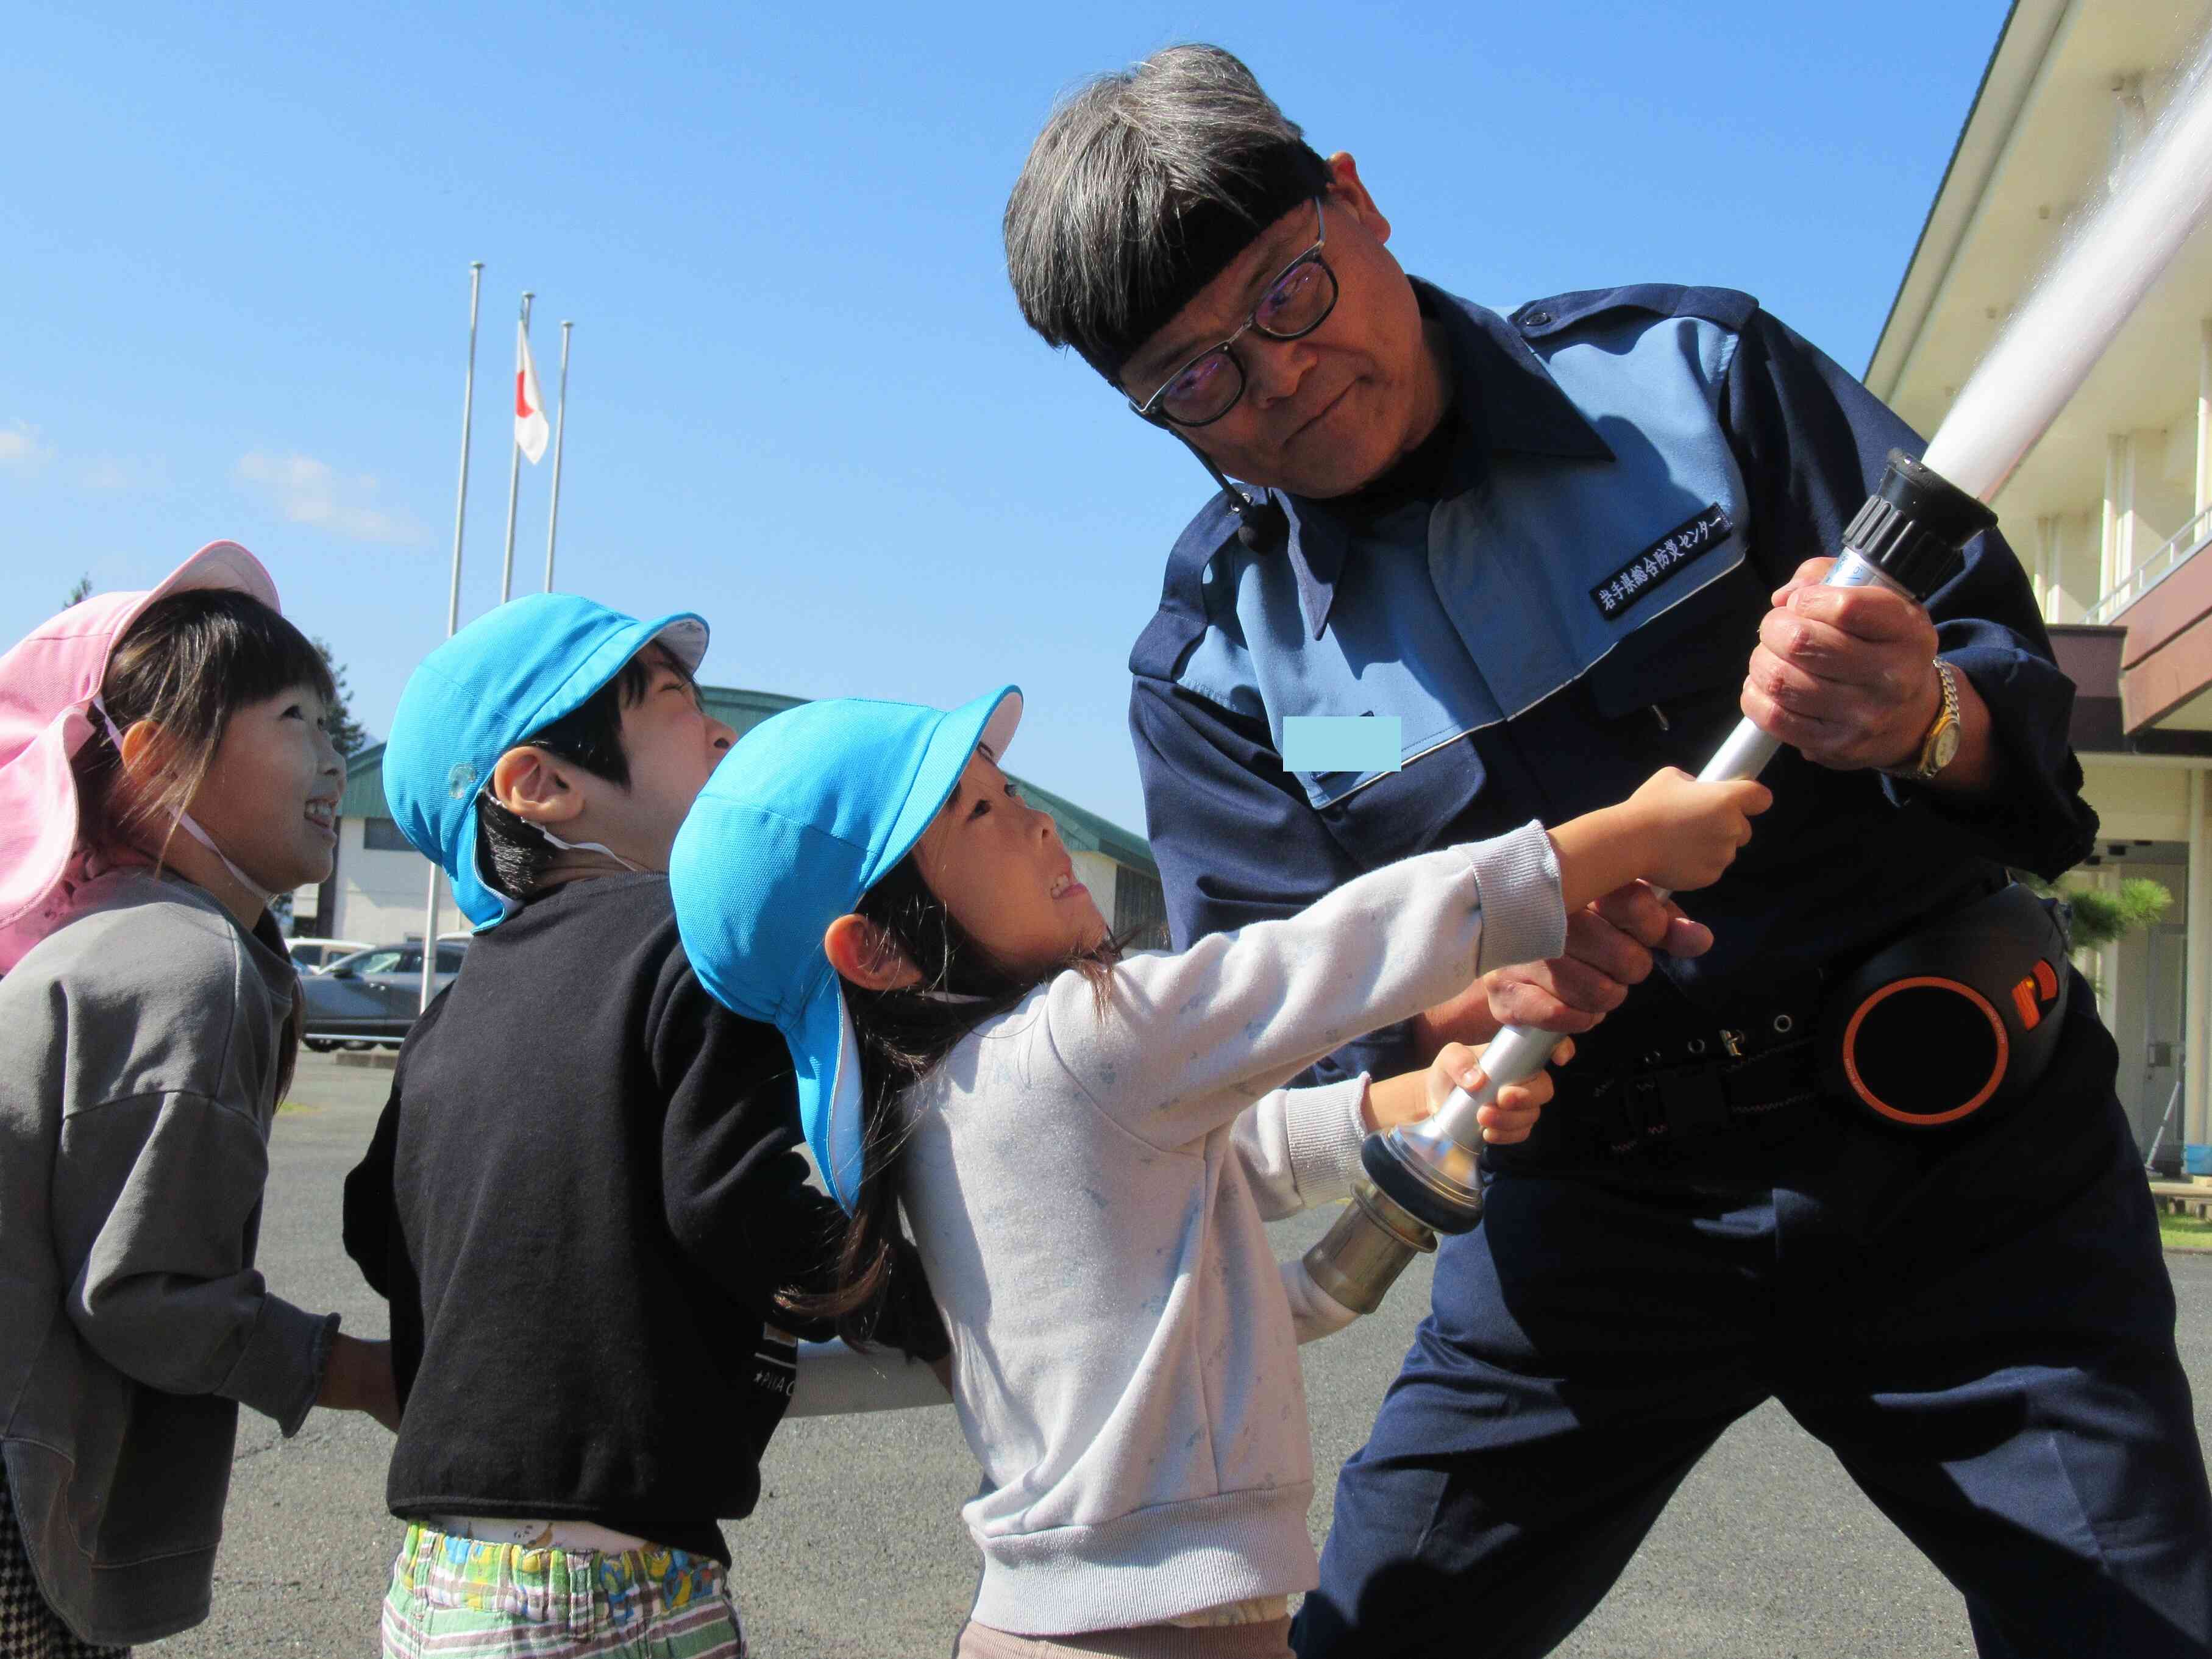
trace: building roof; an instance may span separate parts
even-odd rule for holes
[[[2028,16],[2022,18],[2020,0],[2014,1],[1999,33],[1909,259],[1863,378],[1869,388],[1886,399],[1894,399],[1905,355],[1918,341],[1942,280],[1969,228],[2050,48],[2053,34],[2071,9],[2063,0],[2027,0]]]
[[[1011,773],[1027,799],[1052,816],[1070,851],[1093,852],[1157,878],[1158,869],[1145,838]],[[701,685],[702,701],[709,714],[728,724],[740,737],[771,716],[807,701],[768,691]],[[361,749],[349,762],[348,781],[340,803],[340,816],[384,818],[391,817],[381,785],[381,758],[386,746],[380,743]]]
[[[2210,8],[2204,0],[2149,8],[2117,0],[2015,0],[1999,37],[1863,377],[1868,386],[1923,434],[1932,434],[2065,237],[2079,228],[2104,199],[2118,156],[2154,123],[2173,87],[2172,71]],[[2103,497],[2107,434],[2195,422],[2197,326],[2212,270],[2212,233],[2193,235],[1993,503],[2009,525],[2024,526],[2038,515],[2073,512]]]
[[[2129,252],[2094,216],[2172,103],[2212,0],[2149,7],[2129,0],[2014,0],[1868,365],[1865,383],[1917,430],[1933,435],[2063,246],[2123,261]],[[2081,687],[2086,698],[2125,707],[2124,738],[2093,746],[2142,750],[2152,726],[2160,743],[2200,754],[2212,748],[2212,557],[2198,477],[2203,365],[2212,349],[2212,228],[2197,227],[1991,501],[2016,550],[2055,586],[2051,620],[2124,623],[2125,641],[2117,663],[2082,649],[2103,677]]]

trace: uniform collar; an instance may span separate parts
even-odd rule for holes
[[[1440,322],[1455,374],[1455,420],[1462,434],[1444,467],[1444,496],[1466,493],[1488,475],[1490,454],[1502,452],[1547,455],[1572,459],[1613,459],[1611,448],[1559,386],[1511,322],[1488,309],[1459,299],[1418,278],[1411,278],[1425,314]],[[1279,493],[1289,520],[1287,550],[1310,637],[1318,640],[1325,630],[1354,530],[1330,504]]]

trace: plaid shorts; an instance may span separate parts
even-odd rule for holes
[[[507,1545],[457,1537],[411,1524],[397,1558],[381,1617],[382,1651],[386,1659],[540,1659],[591,1655],[630,1659],[744,1659],[746,1651],[723,1566],[710,1559],[657,1547],[615,1554]]]
[[[0,1460],[0,1659],[120,1659],[129,1650],[88,1644],[74,1635],[44,1597],[39,1588],[7,1484],[4,1460]]]

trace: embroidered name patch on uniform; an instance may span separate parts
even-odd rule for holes
[[[1733,527],[1725,508],[1715,502],[1703,509],[1589,591],[1603,616],[1609,619],[1622,613],[1647,592],[1662,584],[1698,556],[1727,538]]]

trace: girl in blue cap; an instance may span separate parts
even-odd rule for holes
[[[833,1194],[849,1213],[840,1291],[802,1305],[865,1323],[890,1274],[902,1206],[951,1339],[957,1407],[987,1480],[964,1516],[986,1562],[961,1655],[1285,1656],[1289,1596],[1317,1581],[1305,1519],[1313,1473],[1296,1342],[1349,1321],[1292,1263],[1278,1269],[1262,1222],[1346,1195],[1365,1132],[1419,1116],[1474,1069],[1470,1050],[1449,1048],[1428,1074],[1292,1089],[1289,1080],[1351,1038],[1443,1000],[1495,966],[1559,954],[1569,912],[1639,878],[1682,890],[1716,880],[1770,799],[1757,783],[1705,785],[1670,769],[1625,803],[1565,823],[1425,854],[1358,878],[1298,915],[1202,940],[1182,954],[1119,952],[1048,815],[1027,806],[999,767],[1022,707],[1012,687],[952,712],[851,700],[802,706],[757,727],[703,791],[678,836],[670,869],[680,933],[701,981],[730,1009],[782,1029],[795,1063],[802,1119]],[[1525,1136],[1548,1087],[1509,1091],[1485,1120],[1495,1139]]]

